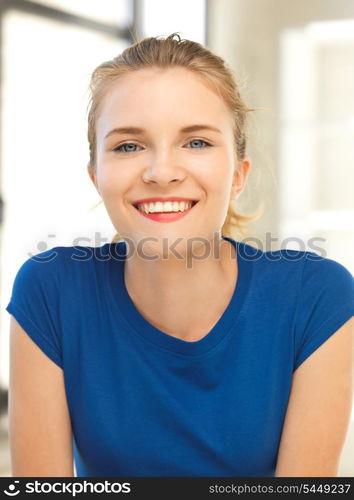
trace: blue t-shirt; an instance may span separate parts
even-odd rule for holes
[[[226,309],[214,327],[200,341],[188,342],[163,332],[152,325],[138,312],[124,284],[124,258],[127,247],[124,240],[99,247],[57,247],[38,254],[24,262],[17,273],[7,311],[14,316],[30,337],[54,363],[63,369],[68,405],[72,424],[74,459],[78,476],[114,477],[155,476],[227,476],[231,477],[274,476],[280,439],[294,370],[354,314],[354,278],[344,265],[312,252],[285,249],[265,252],[240,241],[224,237],[235,245],[239,272],[234,293]]]

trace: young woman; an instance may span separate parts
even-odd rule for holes
[[[13,476],[74,476],[73,458],[78,476],[336,476],[351,409],[353,354],[354,278],[342,264],[307,251],[284,250],[266,253],[230,236],[230,227],[243,221],[233,204],[244,188],[250,170],[245,131],[247,108],[224,61],[199,44],[172,34],[166,38],[148,38],[131,46],[113,60],[101,64],[92,74],[88,132],[90,148],[89,174],[119,235],[102,247],[56,247],[28,259],[18,271],[7,311],[11,314],[10,413],[10,436]]]

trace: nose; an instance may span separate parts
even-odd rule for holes
[[[166,150],[162,150],[152,155],[148,164],[145,168],[142,175],[144,182],[152,182],[165,186],[172,182],[180,181],[185,177],[185,173],[182,167],[178,166],[172,153]]]

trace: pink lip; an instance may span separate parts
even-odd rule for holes
[[[197,203],[194,205],[189,209],[182,212],[178,212],[164,213],[161,212],[153,213],[146,214],[145,212],[141,211],[135,207],[138,212],[143,216],[151,220],[157,221],[160,222],[172,222],[180,219],[189,213],[194,207]]]
[[[175,201],[198,201],[190,198],[176,197],[152,197],[150,198],[142,199],[134,201],[132,205],[136,205],[144,203],[155,202],[162,201],[160,202]]]

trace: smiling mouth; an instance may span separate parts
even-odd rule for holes
[[[192,200],[191,205],[189,208],[185,208],[184,210],[180,210],[178,207],[178,210],[170,210],[158,211],[154,211],[146,213],[144,209],[140,208],[139,209],[139,204],[132,204],[134,208],[135,208],[140,212],[147,215],[160,214],[177,214],[185,212],[192,209],[199,201],[200,200]],[[143,206],[141,205],[140,205],[141,208]]]

